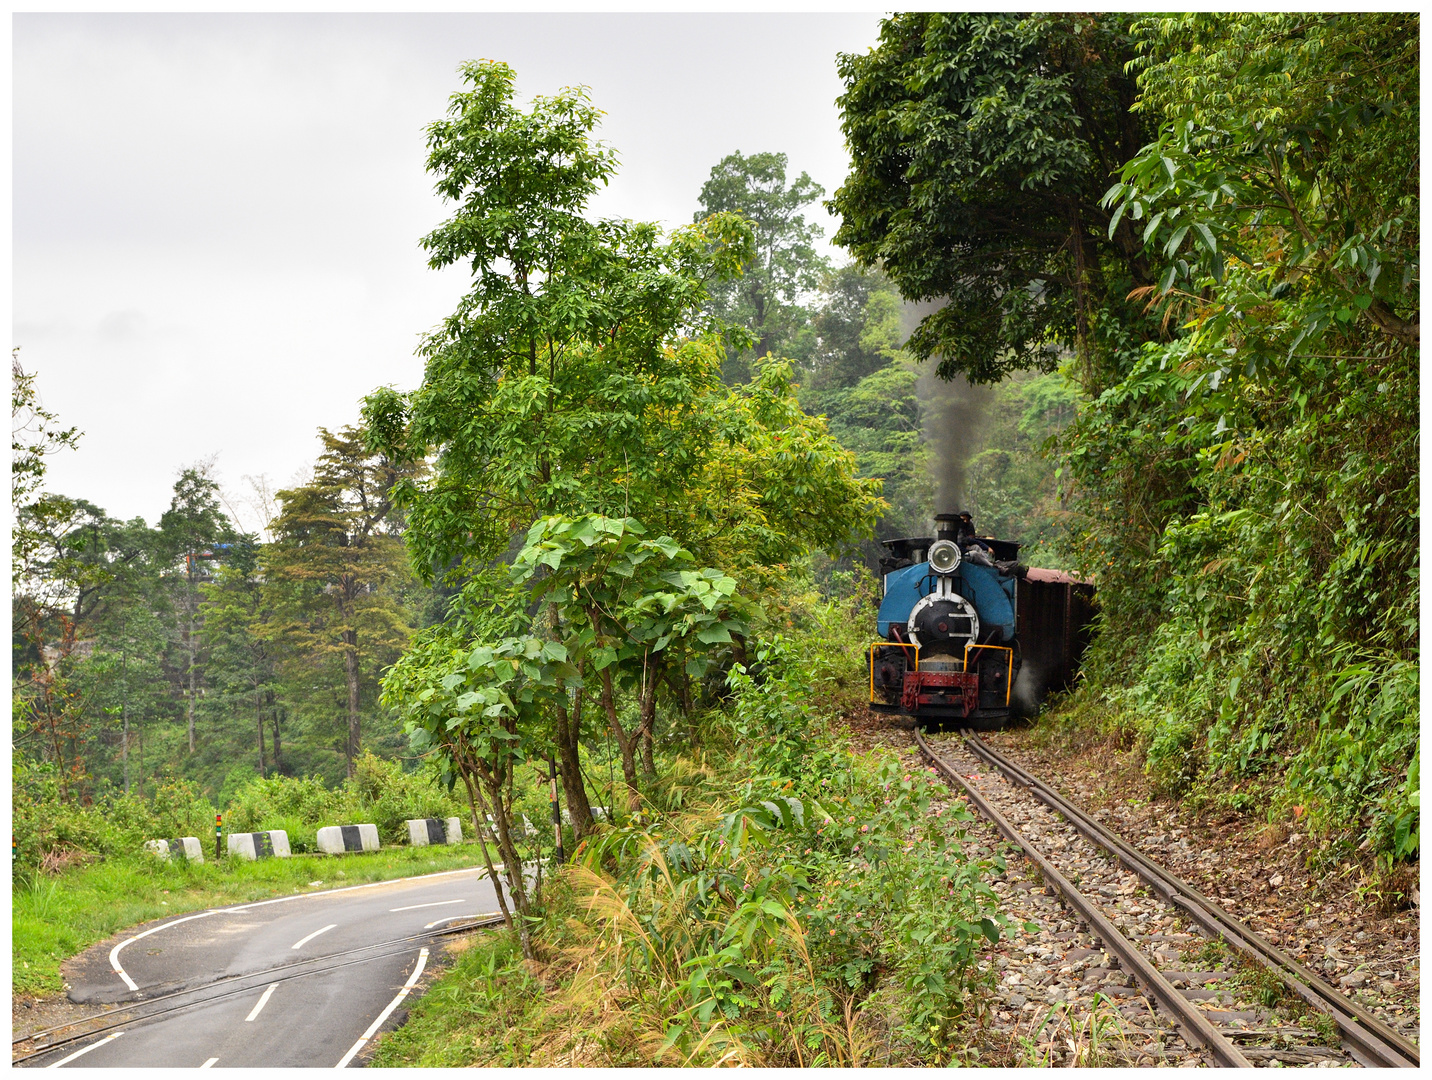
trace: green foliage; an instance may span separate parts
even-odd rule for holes
[[[346,721],[341,742],[350,777],[362,749],[362,720],[380,711],[371,707],[380,670],[395,659],[411,634],[410,613],[401,592],[408,578],[408,565],[390,492],[400,481],[411,478],[417,470],[366,449],[364,430],[347,426],[336,434],[319,428],[323,449],[309,484],[276,493],[282,509],[271,525],[276,540],[262,550],[258,563],[263,576],[263,618],[250,611],[246,629],[264,651],[249,661],[275,656],[289,683],[309,681],[316,670],[327,677],[316,680],[321,697],[303,704],[331,714],[339,701]],[[370,708],[362,708],[366,689]]]
[[[18,585],[35,552],[45,545],[45,538],[35,523],[65,516],[70,509],[70,501],[43,491],[47,457],[63,449],[75,449],[81,434],[76,427],[60,428],[57,415],[43,408],[36,383],[36,373],[23,371],[17,348],[12,351],[12,508],[18,514],[12,533],[12,587]]]
[[[1147,269],[1137,237],[1128,226],[1109,232],[1110,214],[1098,204],[1112,174],[1144,139],[1144,121],[1130,112],[1134,87],[1122,67],[1134,55],[1123,16],[903,13],[882,21],[880,45],[867,53],[840,55],[842,127],[852,154],[852,171],[828,205],[843,219],[835,238],[865,266],[881,265],[908,301],[947,300],[923,319],[906,346],[920,360],[938,355],[942,377],[963,373],[974,382],[994,382],[1010,372],[1029,367],[1053,368],[1061,346],[1087,343],[1100,304],[1146,281]]]
[[[316,850],[316,832],[319,827],[336,824],[375,823],[383,845],[407,843],[406,820],[431,817],[466,816],[466,809],[448,791],[432,768],[404,773],[401,762],[381,759],[367,752],[355,762],[355,776],[338,788],[329,788],[316,777],[298,778],[282,776],[249,779],[227,804],[226,826],[232,831],[286,830],[293,852]]]
[[[713,826],[689,831],[673,821],[643,831],[612,830],[585,846],[576,882],[590,890],[589,908],[598,918],[594,943],[614,992],[638,996],[643,1014],[665,1017],[661,1060],[690,1063],[861,1064],[867,1052],[849,1025],[888,971],[898,983],[904,1008],[897,1042],[917,1060],[943,1060],[948,1034],[963,1012],[980,943],[999,936],[990,890],[981,880],[993,865],[966,856],[946,826],[971,819],[967,811],[933,806],[945,791],[925,773],[903,774],[893,760],[875,766],[838,748],[810,741],[798,665],[779,642],[760,650],[759,683],[738,670],[732,675],[736,745],[758,751],[757,771]]]
[[[1173,336],[1161,343],[1104,335],[1118,378],[1084,406],[1062,441],[1085,524],[1078,561],[1098,578],[1105,631],[1085,670],[1089,696],[1110,701],[1144,738],[1150,767],[1162,784],[1242,809],[1301,814],[1350,849],[1365,837],[1385,859],[1406,859],[1417,851],[1418,412],[1416,182],[1405,132],[1417,115],[1415,15],[1341,15],[1202,15],[1136,21],[1143,112],[1158,123],[1158,137],[1130,160],[1106,198],[1115,231],[1136,221],[1159,284],[1142,293]]]
[[[803,172],[787,187],[785,153],[741,154],[738,150],[714,166],[700,193],[697,223],[715,214],[735,214],[750,224],[754,248],[737,275],[711,284],[705,311],[722,323],[749,333],[752,340],[748,348],[733,340],[722,373],[729,382],[746,382],[751,374],[751,359],[775,355],[800,360],[810,347],[809,313],[799,302],[818,285],[829,263],[813,246],[823,233],[819,226],[807,222],[799,210],[824,196],[824,189]]]
[[[463,68],[470,90],[454,96],[449,119],[431,127],[429,167],[457,213],[425,240],[435,267],[470,261],[475,285],[442,327],[423,340],[424,383],[410,395],[382,389],[364,406],[373,442],[413,461],[435,453],[433,477],[399,484],[394,494],[409,516],[408,544],[420,574],[473,573],[498,556],[516,533],[547,514],[633,516],[675,538],[701,561],[731,569],[786,561],[794,544],[834,547],[868,529],[879,505],[871,486],[857,481],[850,457],[791,400],[789,367],[770,362],[738,393],[720,384],[723,346],[701,313],[713,282],[735,274],[755,256],[751,228],[734,212],[715,213],[667,238],[653,225],[621,221],[589,222],[580,211],[614,166],[609,152],[589,139],[598,115],[581,90],[534,100],[527,111],[512,105],[514,73],[502,64],[471,64]],[[545,165],[555,147],[561,147],[561,167]]]

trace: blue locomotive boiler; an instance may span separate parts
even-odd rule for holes
[[[1024,567],[1018,560],[1019,543],[976,535],[970,513],[937,514],[935,536],[883,540],[888,553],[880,562],[885,590],[878,614],[878,640],[869,647],[870,704],[877,711],[906,714],[920,721],[950,721],[973,728],[997,727],[1018,713],[1031,714],[1050,691],[1066,689],[1073,683],[1094,627],[1095,587],[1059,570]]]
[[[945,513],[936,516],[936,535],[883,541],[889,554],[880,561],[885,590],[878,614],[878,641],[869,646],[870,705],[877,710],[977,727],[997,726],[1010,716],[1015,707],[1014,686],[1022,664],[1019,635],[1019,584],[1027,571],[1017,560],[1019,543],[977,536],[969,513]]]

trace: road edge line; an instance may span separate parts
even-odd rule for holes
[[[138,987],[121,966],[118,958],[120,951],[128,945],[163,929],[185,922],[213,915],[217,911],[212,910],[182,917],[152,928],[119,943],[111,950],[109,957],[112,968],[119,975],[130,991],[137,991]]]
[[[424,970],[429,954],[429,949],[425,947],[420,950],[417,966],[398,994],[350,1049],[335,1067],[337,1069],[345,1068],[410,992]]]

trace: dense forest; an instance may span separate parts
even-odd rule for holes
[[[156,524],[116,520],[84,497],[50,494],[43,485],[45,457],[55,452],[84,453],[80,434],[43,409],[39,375],[23,370],[18,349],[13,362],[15,548],[13,604],[16,744],[22,766],[54,781],[61,797],[86,804],[113,791],[153,792],[164,780],[189,780],[221,806],[255,776],[317,776],[331,786],[351,776],[363,751],[416,764],[395,714],[381,702],[381,678],[416,632],[441,621],[463,577],[422,580],[403,552],[408,518],[391,496],[399,481],[422,479],[428,466],[369,450],[367,428],[356,414],[317,432],[322,451],[303,486],[273,491],[267,478],[246,478],[246,491],[222,491],[209,461],[180,468],[170,506]],[[738,205],[748,207],[753,249],[739,276],[712,287],[698,314],[727,328],[718,373],[725,386],[748,385],[758,349],[791,358],[776,378],[806,415],[825,417],[830,436],[854,454],[858,475],[880,480],[886,506],[875,528],[879,536],[913,535],[926,529],[943,481],[936,464],[951,416],[971,424],[958,464],[969,475],[961,497],[988,530],[1026,540],[1036,561],[1061,566],[1064,555],[1050,543],[1060,515],[1052,465],[1038,448],[1072,418],[1076,391],[1058,374],[1021,373],[990,393],[964,383],[954,394],[938,384],[900,348],[912,319],[893,284],[877,269],[833,265],[809,244],[820,228],[805,219],[824,192],[804,174],[788,181],[785,155],[735,153],[716,165],[698,200],[697,223]],[[817,576],[876,566],[878,544],[818,554]],[[238,521],[259,516],[263,531],[244,533]]]
[[[830,746],[821,710],[858,708],[879,539],[925,533],[935,510],[968,508],[982,532],[1024,542],[1023,561],[1070,570],[1098,586],[1097,635],[1077,687],[1041,720],[1138,746],[1155,789],[1252,815],[1297,813],[1334,861],[1360,850],[1384,872],[1418,856],[1419,19],[1409,14],[1115,16],[915,13],[885,19],[876,49],[838,58],[850,175],[829,193],[775,150],[722,157],[680,228],[588,217],[587,201],[617,168],[584,90],[518,103],[515,72],[497,61],[466,64],[447,116],[428,128],[428,168],[452,215],[421,240],[432,267],[470,267],[471,291],[421,345],[422,385],[379,388],[326,429],[307,480],[281,491],[254,483],[265,527],[245,534],[206,464],[184,467],[159,522],[117,520],[79,494],[48,491],[45,459],[84,451],[83,436],[44,408],[39,374],[14,363],[13,711],[16,803],[101,809],[186,793],[218,808],[243,804],[274,777],[356,791],[366,777],[421,784],[482,819],[508,868],[522,865],[517,824],[542,806],[541,777],[558,776],[590,892],[613,919],[583,938],[508,870],[520,954],[603,947],[602,978],[640,1000],[625,1020],[682,1060],[788,1064],[786,1026],[827,1062],[854,1061],[836,1028],[878,1002],[889,1063],[952,1061],[977,939],[1001,932],[978,882],[987,865],[927,837],[899,845],[895,810],[930,806],[927,788]],[[820,937],[810,985],[800,990],[780,944],[784,918]],[[662,925],[667,956],[622,950],[619,913]],[[876,831],[814,826],[817,805],[861,806]],[[56,825],[21,862],[100,843]],[[838,930],[877,908],[910,914],[850,940]],[[847,263],[821,255],[825,208]],[[616,807],[620,829],[596,824],[598,804]]]

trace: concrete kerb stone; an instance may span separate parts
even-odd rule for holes
[[[527,837],[532,837],[537,835],[538,831],[531,821],[525,815],[521,815],[522,827],[523,834]],[[486,815],[487,824],[492,837],[496,838],[499,834],[496,822],[492,815]]]
[[[196,837],[182,837],[184,838],[150,840],[145,842],[144,847],[161,858],[168,859],[177,855],[189,862],[204,863],[202,845]]]
[[[377,827],[373,824],[360,824],[358,825],[332,826],[320,828],[317,833],[317,846],[319,851],[326,854],[342,854],[346,852],[375,851],[381,849]]]
[[[291,853],[286,830],[271,830],[270,831],[228,834],[227,847],[229,855],[252,861],[263,857],[289,857]]]
[[[424,846],[440,844],[457,844],[462,842],[461,820],[455,816],[444,819],[429,818],[406,820],[410,846]]]

